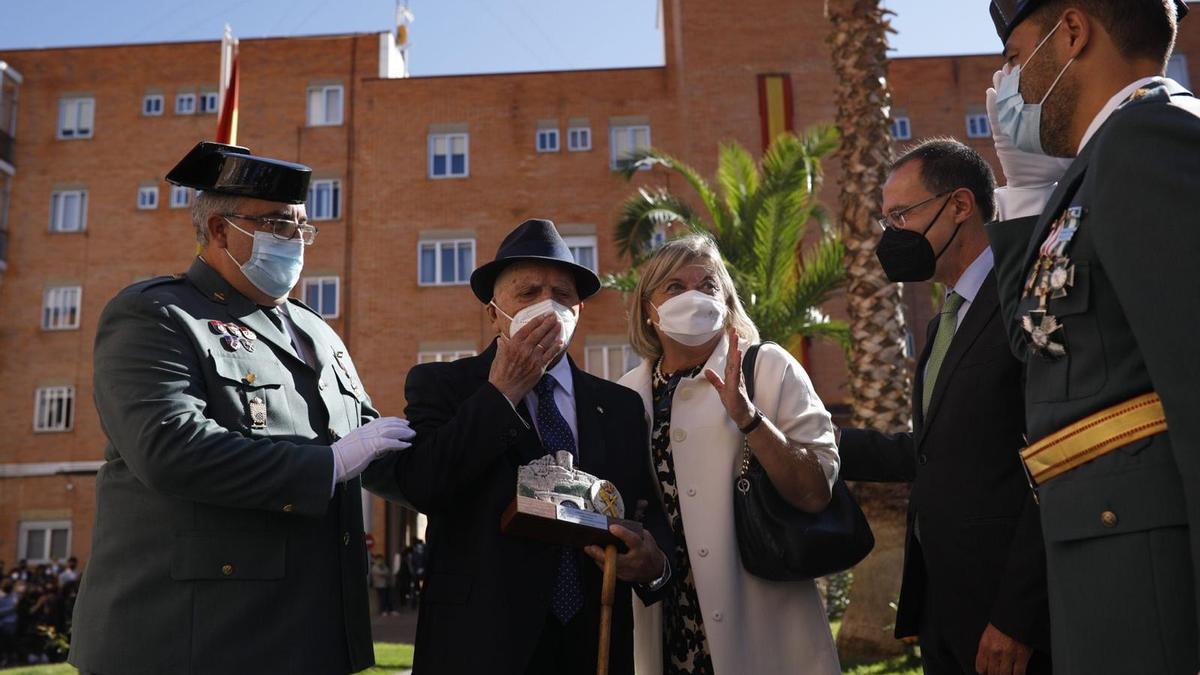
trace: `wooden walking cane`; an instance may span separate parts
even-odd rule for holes
[[[600,626],[597,671],[597,675],[608,675],[609,659],[612,613],[615,593],[617,548],[615,544],[608,544],[605,549],[605,557],[602,588]]]

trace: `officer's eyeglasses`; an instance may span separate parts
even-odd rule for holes
[[[281,240],[291,240],[299,236],[304,245],[312,245],[319,230],[314,226],[309,225],[307,221],[299,222],[285,218],[270,216],[253,216],[231,213],[225,216],[256,222],[260,228],[269,228],[274,237]]]
[[[937,199],[955,191],[955,189],[950,189],[932,196],[918,203],[900,210],[894,210],[877,219],[877,223],[881,229],[885,230],[892,229],[905,229],[906,217],[909,213]]]

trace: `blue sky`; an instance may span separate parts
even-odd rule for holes
[[[663,61],[661,32],[656,27],[657,0],[409,0],[416,19],[411,32],[411,74],[424,75],[656,65]],[[7,28],[0,37],[0,49],[217,39],[225,22],[231,23],[238,37],[296,35],[389,30],[393,21],[395,0],[111,0],[0,0],[0,13]],[[898,56],[997,52],[1001,49],[987,14],[987,0],[883,0],[895,14],[893,45]]]

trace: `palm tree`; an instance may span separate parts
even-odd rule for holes
[[[716,188],[685,162],[653,149],[636,153],[621,170],[628,181],[644,168],[663,167],[682,177],[697,196],[703,212],[694,211],[687,200],[664,187],[643,187],[624,202],[615,237],[619,252],[630,257],[635,269],[606,279],[608,286],[628,291],[636,281],[636,268],[651,251],[654,234],[667,226],[711,234],[722,252],[748,311],[764,338],[792,348],[798,338],[824,336],[845,344],[849,334],[845,323],[832,320],[817,309],[845,282],[844,247],[827,223],[826,213],[817,200],[821,179],[821,159],[836,147],[839,139],[833,126],[816,126],[802,135],[782,134],[770,145],[758,165],[745,148],[733,142],[720,146]],[[822,224],[822,233],[815,242],[805,248],[806,224],[813,219]]]
[[[837,122],[843,138],[838,154],[843,173],[838,223],[845,242],[849,277],[847,299],[850,336],[849,363],[854,426],[893,432],[910,430],[910,375],[900,288],[888,281],[874,256],[879,234],[873,219],[881,210],[881,186],[886,179],[891,158],[889,123],[890,93],[886,79],[888,15],[877,0],[826,0],[825,13],[831,24],[830,44],[836,84]],[[886,628],[896,619],[891,604],[898,596],[903,550],[907,488],[861,483],[855,489],[876,533],[876,550],[855,569],[850,599],[839,636],[839,650],[845,658],[867,658],[898,653],[901,649]]]

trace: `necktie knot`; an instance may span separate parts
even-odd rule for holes
[[[964,301],[963,297],[955,292],[951,291],[944,301],[943,307],[940,313],[943,314],[956,314],[961,307]]]
[[[557,382],[555,378],[547,372],[539,381],[535,386],[534,389],[539,398],[552,395]]]

